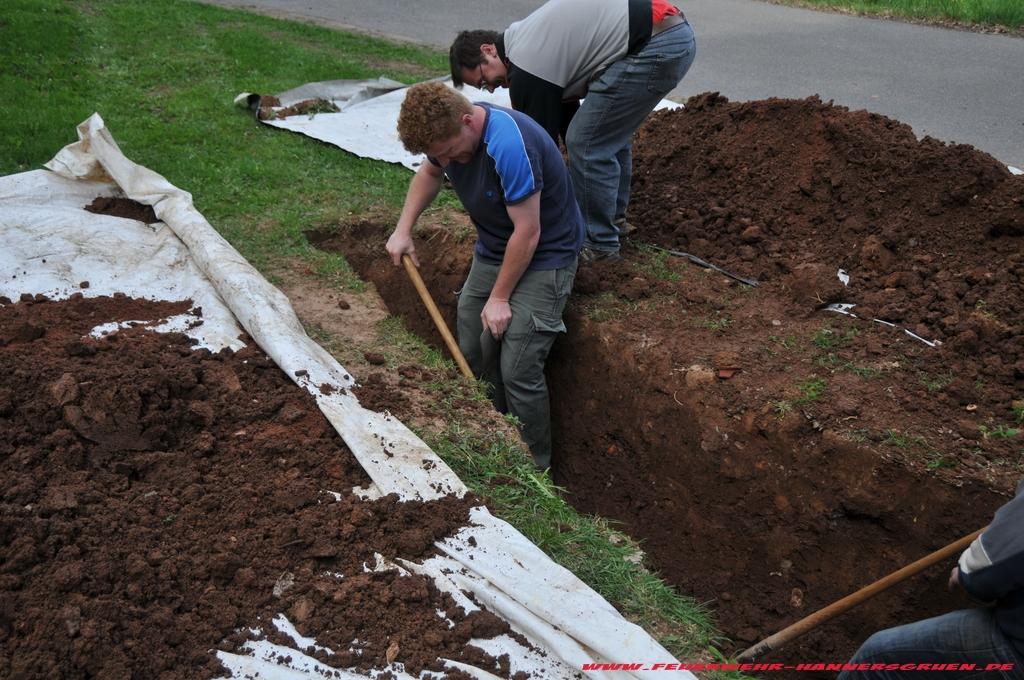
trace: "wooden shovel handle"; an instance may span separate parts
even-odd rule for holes
[[[770,651],[777,650],[789,642],[896,584],[951,556],[963,551],[985,528],[976,531],[910,564],[835,602],[815,612],[774,634],[740,653],[737,657],[737,661],[746,661],[755,659]]]
[[[439,332],[442,336],[459,369],[464,376],[470,379],[475,378],[442,316],[425,285],[419,273],[417,268],[408,254],[404,254],[401,259],[405,269]]]

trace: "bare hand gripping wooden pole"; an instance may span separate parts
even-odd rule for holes
[[[407,273],[429,313],[434,323],[444,340],[458,367],[464,376],[470,379],[475,378],[449,329],[446,324],[439,310],[434,302],[410,256],[405,253],[401,259]]]

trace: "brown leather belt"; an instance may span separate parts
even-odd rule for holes
[[[681,11],[677,14],[667,15],[660,21],[653,25],[651,33],[651,38],[671,28],[683,23],[685,21],[685,17]]]

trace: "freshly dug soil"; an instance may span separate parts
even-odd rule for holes
[[[734,103],[714,93],[692,98],[682,110],[655,113],[637,137],[632,218],[640,227],[638,239],[686,250],[737,273],[789,286],[795,302],[810,310],[835,301],[855,303],[858,316],[879,318],[904,326],[923,337],[951,343],[960,355],[979,354],[982,375],[1005,384],[1024,374],[1024,295],[1020,295],[1024,266],[1024,177],[1015,177],[997,160],[966,145],[948,145],[929,137],[919,142],[909,126],[879,115],[826,104],[816,98]],[[848,286],[840,285],[835,271],[842,268],[852,276]]]
[[[1020,293],[1024,266],[1024,180],[974,148],[916,139],[908,126],[883,117],[809,100],[730,103],[715,93],[693,98],[684,110],[655,114],[637,136],[632,213],[638,241],[686,251],[761,283],[756,289],[638,244],[626,246],[622,262],[582,265],[566,317],[569,333],[557,343],[548,365],[555,444],[555,475],[578,508],[618,520],[646,549],[650,563],[684,593],[711,604],[734,652],[986,524],[1023,475],[1024,302]],[[951,562],[934,567],[772,655],[775,662],[843,662],[871,632],[966,605],[966,598],[944,592]],[[383,253],[389,225],[360,222],[309,234],[317,246],[342,252],[412,329],[443,347],[411,285]],[[422,276],[451,324],[473,243],[425,223],[417,241]],[[857,319],[822,310],[830,302],[856,303]],[[942,344],[931,347],[871,318],[881,318]],[[836,277],[840,267],[852,276],[848,287]]]
[[[0,306],[0,581],[0,678],[200,678],[223,674],[214,649],[237,650],[245,637],[239,630],[259,626],[270,639],[288,642],[269,622],[283,611],[300,631],[338,654],[314,653],[329,666],[366,669],[399,660],[414,675],[424,668],[442,672],[438,655],[474,663],[508,677],[507,659],[496,660],[465,644],[472,637],[490,637],[509,630],[506,624],[484,611],[467,614],[424,577],[364,572],[376,557],[417,559],[430,554],[432,543],[466,524],[473,498],[401,503],[393,495],[374,502],[359,500],[350,490],[370,481],[306,392],[294,385],[259,349],[215,353],[194,349],[185,335],[155,334],[135,326],[97,340],[86,335],[99,323],[136,319],[160,319],[189,310],[190,302],[150,302],[123,297],[84,299],[79,295],[60,304],[31,296]],[[451,630],[437,609],[456,623]],[[355,638],[361,651],[349,651]]]
[[[107,197],[98,197],[83,208],[89,212],[133,219],[150,224],[159,221],[152,207],[127,198]]]

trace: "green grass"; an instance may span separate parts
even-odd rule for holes
[[[820,348],[830,348],[837,345],[835,331],[830,327],[825,327],[818,329],[812,336],[811,343]]]
[[[1006,439],[1015,437],[1020,433],[1020,429],[1002,424],[998,424],[993,426],[979,425],[979,431],[985,439],[991,438],[1002,439]]]
[[[1014,414],[1014,418],[1016,423],[1020,424],[1024,424],[1024,403],[1014,402],[1012,405],[1012,410]]]
[[[863,428],[855,428],[844,433],[844,437],[850,441],[860,444],[868,444],[870,441],[870,430]]]
[[[882,443],[900,449],[908,449],[914,447],[922,447],[927,448],[928,444],[927,440],[920,436],[915,436],[906,434],[894,429],[885,430],[885,436]]]
[[[1024,4],[1017,0],[793,0],[787,4],[816,8],[831,8],[872,15],[878,15],[920,20],[951,21],[966,24],[995,25],[1018,31],[1024,28]]]
[[[786,400],[776,400],[768,402],[770,407],[777,417],[782,418],[792,411],[794,407],[793,402]]]
[[[880,375],[882,373],[879,369],[867,366],[863,366],[857,365],[851,362],[848,362],[843,365],[843,368],[853,373],[861,378],[868,379],[874,378]]]
[[[833,349],[841,347],[847,344],[858,335],[858,331],[852,327],[842,334],[828,325],[817,330],[812,336],[811,340],[812,344],[822,349]]]
[[[942,390],[953,382],[954,378],[952,374],[933,375],[923,372],[919,373],[919,381],[929,393],[934,393]]]
[[[423,339],[407,330],[400,318],[389,315],[378,324],[378,336],[392,350],[391,354],[398,354],[403,357],[414,356],[417,364],[431,368],[453,368],[454,364],[447,356],[427,343]]]
[[[620,299],[614,292],[606,291],[589,297],[579,307],[583,314],[592,321],[602,322],[621,317],[640,308],[635,302]],[[578,303],[570,302],[574,306]]]
[[[6,96],[0,106],[0,175],[38,168],[65,145],[76,140],[74,126],[98,111],[126,155],[193,194],[196,206],[223,236],[268,278],[285,271],[309,272],[326,290],[362,287],[342,257],[313,250],[302,233],[310,228],[368,212],[398,215],[410,174],[398,166],[358,158],[327,145],[258,124],[251,113],[236,108],[231,100],[240,92],[276,93],[310,81],[386,76],[408,83],[446,72],[446,57],[441,52],[179,0],[6,0],[0,7],[0,83]],[[716,658],[718,638],[703,610],[627,559],[637,547],[618,538],[609,523],[575,513],[548,479],[531,471],[527,457],[497,433],[471,435],[459,419],[459,402],[485,400],[481,387],[461,380],[437,380],[429,386],[438,395],[437,408],[448,416],[446,430],[422,434],[451,463],[467,483],[487,497],[497,511],[639,623],[649,626],[673,652],[692,658]],[[406,333],[394,319],[385,320],[379,329],[386,345],[378,348],[395,366],[412,356],[426,366],[447,367],[449,360]],[[349,351],[322,329],[311,324],[310,333],[332,352]],[[439,203],[455,206],[455,199],[446,195]]]
[[[722,332],[730,326],[732,322],[731,318],[728,316],[717,311],[714,318],[707,318],[699,321],[700,326],[714,332]]]
[[[273,93],[310,81],[384,75],[408,82],[419,79],[399,70],[382,69],[374,64],[407,65],[408,71],[446,72],[444,56],[428,50],[182,1],[96,1],[89,4],[51,0],[8,0],[0,11],[0,83],[8,94],[0,106],[0,136],[9,142],[0,147],[0,174],[38,168],[62,146],[75,140],[74,125],[98,111],[127,156],[194,194],[196,206],[247,259],[264,272],[292,257],[317,258],[316,270],[329,280],[352,284],[352,276],[340,259],[313,253],[301,232],[340,213],[360,213],[377,206],[401,204],[409,173],[398,166],[356,158],[327,145],[295,137],[256,123],[251,115],[233,106],[232,99],[241,91]]]
[[[797,338],[793,335],[782,337],[774,335],[769,335],[768,340],[773,343],[779,345],[786,350],[791,350],[797,348]]]
[[[794,405],[802,405],[810,403],[819,399],[824,393],[827,388],[827,381],[823,378],[813,377],[801,383],[798,387],[800,396],[794,401]]]
[[[637,269],[655,279],[672,282],[679,281],[681,276],[675,267],[679,266],[686,267],[685,263],[676,264],[674,258],[668,253],[645,244],[639,244],[638,249],[642,255],[641,260],[635,265]]]
[[[956,459],[945,456],[937,452],[933,451],[928,454],[926,462],[926,468],[932,470],[936,470],[941,468],[954,467],[957,465]]]
[[[910,438],[895,430],[889,430],[885,431],[885,436],[884,443],[899,448],[904,449],[910,447]]]

